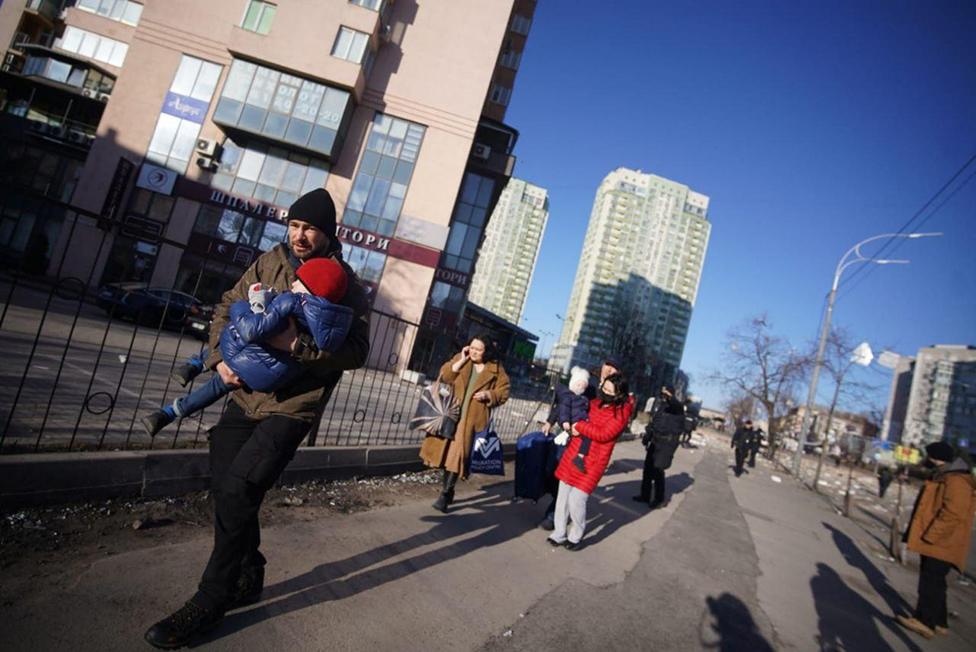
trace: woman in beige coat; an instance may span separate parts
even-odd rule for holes
[[[440,380],[453,386],[455,399],[461,404],[461,412],[454,439],[450,440],[435,436],[427,436],[421,446],[420,457],[428,467],[444,468],[443,491],[432,507],[445,513],[453,500],[456,480],[468,476],[467,464],[474,434],[485,429],[488,424],[491,409],[508,401],[510,386],[509,379],[501,363],[497,361],[493,343],[487,336],[475,336],[459,353],[440,368]]]

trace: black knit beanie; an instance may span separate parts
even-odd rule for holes
[[[332,240],[336,240],[336,208],[329,192],[319,187],[307,193],[298,198],[291,206],[288,213],[288,220],[299,220],[309,223],[324,232]]]
[[[930,459],[946,462],[951,462],[955,456],[955,452],[952,446],[948,443],[944,441],[939,441],[928,444],[925,449],[927,455]]]

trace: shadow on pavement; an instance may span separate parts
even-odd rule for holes
[[[587,531],[582,540],[585,546],[592,546],[607,538],[623,526],[651,512],[646,505],[632,501],[630,497],[640,492],[640,480],[611,485],[613,494],[608,495],[600,491],[605,487],[599,487],[588,503]],[[666,478],[666,490],[665,505],[670,502],[671,497],[687,490],[694,482],[694,478],[687,473],[683,472]]]
[[[900,639],[907,649],[917,652],[921,650],[901,627],[896,624],[892,616],[882,613],[857,592],[849,587],[833,568],[823,563],[817,563],[817,574],[809,581],[815,601],[815,607],[818,617],[818,632],[817,640],[820,650],[887,650],[891,648],[881,635],[878,624],[882,624]]]
[[[712,616],[711,627],[713,633],[719,637],[717,642],[702,640],[702,647],[708,649],[717,649],[723,652],[773,652],[774,649],[759,630],[747,605],[734,595],[726,592],[716,597],[706,597],[706,604]]]
[[[891,585],[886,575],[866,557],[853,540],[844,533],[827,523],[822,521],[822,525],[830,531],[834,542],[848,564],[857,568],[863,573],[873,589],[883,598],[893,614],[904,613],[911,613],[911,607]]]
[[[260,606],[228,615],[216,629],[197,644],[203,645],[271,618],[330,601],[343,599],[372,589],[441,563],[457,559],[471,552],[504,543],[536,528],[536,517],[511,508],[509,481],[482,487],[482,493],[455,504],[448,515],[432,514],[421,519],[434,525],[429,530],[340,560],[320,565],[307,572],[265,588]],[[423,552],[391,562],[393,557],[401,557],[418,548],[427,548]],[[544,535],[540,532],[540,546],[544,545]]]

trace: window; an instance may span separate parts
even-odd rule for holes
[[[468,273],[473,269],[475,256],[487,216],[487,211],[495,184],[493,180],[473,173],[467,173],[464,178],[460,196],[457,202],[452,220],[450,232],[442,261],[444,267]]]
[[[512,90],[513,89],[496,84],[492,86],[490,97],[490,101],[504,106],[508,105],[511,95]]]
[[[185,173],[189,161],[193,154],[203,119],[203,115],[198,116],[199,120],[185,118],[165,112],[160,115],[146,155],[147,160],[169,168],[181,174]],[[202,101],[209,107],[221,69],[219,65],[184,55],[169,90],[172,93]]]
[[[383,252],[367,249],[343,242],[343,258],[363,281],[373,284],[378,284],[382,275],[387,256]]]
[[[139,188],[136,188],[130,201],[128,213],[165,223],[169,221],[176,200],[169,196]]]
[[[351,4],[357,5],[373,11],[380,11],[384,0],[349,0]]]
[[[513,70],[518,70],[521,56],[522,53],[514,50],[507,50],[501,55],[500,62],[503,66]]]
[[[232,243],[263,250],[267,250],[284,241],[287,234],[287,228],[283,223],[268,221],[226,208],[211,204],[204,204],[200,206],[193,230],[203,235]]]
[[[336,144],[339,130],[349,106],[349,92],[240,60],[234,60],[213,117],[216,122],[266,136],[330,156]]]
[[[464,291],[460,288],[439,281],[435,281],[432,286],[430,297],[430,303],[431,307],[450,312],[459,312],[462,306],[464,299]]]
[[[250,0],[244,17],[241,26],[243,29],[265,35],[270,32],[272,22],[276,12],[276,5],[260,0]]]
[[[357,64],[362,63],[364,54],[368,45],[369,35],[365,33],[361,32],[342,26],[339,30],[334,43],[331,54],[336,57],[350,61]]]
[[[247,197],[252,197],[262,202],[288,207],[301,195],[313,189],[324,187],[329,171],[328,162],[278,148],[255,143],[242,147],[229,138],[224,143],[220,166],[212,181],[212,185],[228,192]]]
[[[388,236],[393,234],[400,214],[426,128],[421,125],[378,113],[374,119],[358,171],[354,179],[342,220],[345,225],[364,229]]]
[[[512,16],[511,31],[526,36],[528,35],[532,22],[530,18],[517,14]]]
[[[127,54],[128,44],[71,26],[66,26],[62,37],[55,41],[55,47],[114,66],[121,67]]]
[[[100,15],[109,19],[134,26],[138,24],[143,8],[141,4],[127,0],[78,0],[75,5],[79,9]]]

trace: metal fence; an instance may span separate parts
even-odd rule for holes
[[[0,351],[3,363],[0,372],[0,453],[46,450],[112,450],[205,446],[207,429],[217,421],[227,400],[148,437],[139,422],[140,416],[170,402],[187,391],[169,378],[172,370],[203,346],[184,326],[177,330],[165,329],[163,316],[154,324],[119,320],[113,304],[107,312],[95,304],[96,263],[82,273],[65,274],[67,248],[56,254],[51,277],[24,274],[24,263],[11,264],[9,257],[0,262]],[[395,316],[375,311],[371,315],[371,348],[369,360],[365,368],[345,373],[323,413],[318,430],[309,434],[308,445],[398,445],[419,443],[421,435],[409,429],[408,422],[416,406],[421,386],[402,377],[420,326]],[[495,427],[503,439],[510,441],[527,430],[534,415],[551,400],[550,380],[514,379],[512,398],[494,412]],[[77,228],[85,228],[89,244],[93,232],[99,232],[92,261],[101,259],[119,225],[58,202],[46,201],[43,206],[65,213],[63,226],[70,244]],[[159,238],[160,243],[182,249],[184,245]],[[101,220],[100,231],[92,228]]]

